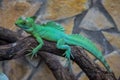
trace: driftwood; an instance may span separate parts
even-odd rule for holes
[[[40,51],[39,50],[38,54],[46,63],[52,72],[56,79],[57,80],[77,80],[77,78],[73,73],[68,71],[68,69],[62,66],[58,60],[55,55],[63,56],[61,55],[65,52],[62,50],[60,50],[56,48],[56,43],[44,40],[44,45]],[[73,61],[77,63],[79,67],[83,70],[90,80],[117,80],[114,75],[114,73],[109,73],[111,72],[104,71],[89,58],[82,48],[74,46],[71,46],[72,53],[74,57]],[[15,38],[16,39],[14,43],[3,45],[0,46],[0,61],[14,59],[14,58],[18,58],[22,56],[23,56],[29,52],[27,51],[32,49],[30,48],[33,47],[37,46],[38,43],[37,42],[33,37],[27,37],[23,39],[19,40],[17,39],[17,35],[9,35],[9,38],[5,38],[5,39],[9,39],[11,36]],[[0,36],[5,37],[7,37],[3,35],[5,34],[1,32],[0,35]],[[7,32],[9,30],[6,29],[4,29],[7,34]],[[14,33],[15,32],[11,32],[10,34]],[[1,31],[2,29],[3,28],[0,28]],[[1,37],[0,39],[1,41]]]

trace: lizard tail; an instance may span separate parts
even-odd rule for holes
[[[110,67],[105,59],[102,54],[100,50],[96,47],[94,43],[87,38],[79,34],[70,34],[72,35],[68,35],[66,41],[67,44],[79,46],[84,48],[85,49],[98,59],[104,66],[107,70],[107,71],[112,72],[112,69],[111,71]]]

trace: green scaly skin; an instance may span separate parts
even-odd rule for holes
[[[65,50],[65,56],[67,59],[68,64],[70,64],[70,57],[72,56],[71,53],[71,49],[69,45],[73,45],[82,47],[88,51],[100,61],[106,68],[109,72],[113,72],[112,71],[109,66],[107,62],[100,51],[97,48],[94,44],[94,43],[90,41],[90,40],[83,36],[79,34],[70,34],[70,35],[65,33],[64,30],[64,29],[61,25],[54,22],[49,22],[45,24],[36,24],[35,21],[35,17],[20,17],[19,19],[18,17],[18,21],[17,19],[15,23],[19,28],[21,28],[25,31],[30,34],[34,37],[35,37],[39,44],[38,46],[34,48],[31,54],[32,54],[32,57],[37,53],[44,44],[42,38],[47,40],[56,42],[57,43],[56,46],[59,50],[60,49]]]

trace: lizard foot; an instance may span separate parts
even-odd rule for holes
[[[27,56],[31,55],[31,60],[35,55],[37,58],[37,53],[36,55],[37,51],[35,48],[32,48],[32,50],[28,50],[30,53],[27,54]]]
[[[69,50],[68,50],[62,55],[66,56],[64,57],[68,59],[67,60],[65,64],[65,67],[68,67],[70,72],[71,70],[72,72],[72,65],[70,57],[70,55],[73,59],[73,55],[71,55]]]
[[[70,57],[74,59],[74,56],[70,53],[66,52],[61,56],[65,56],[65,58],[70,58]]]

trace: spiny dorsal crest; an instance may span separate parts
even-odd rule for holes
[[[45,25],[44,23],[43,26],[48,27],[55,28],[56,29],[64,32],[65,30],[62,25],[59,24],[55,22],[51,21],[49,23],[48,21]]]
[[[70,36],[79,40],[79,39],[84,41],[92,46],[96,47],[94,43],[93,45],[93,42],[84,36],[79,34],[70,34]]]

